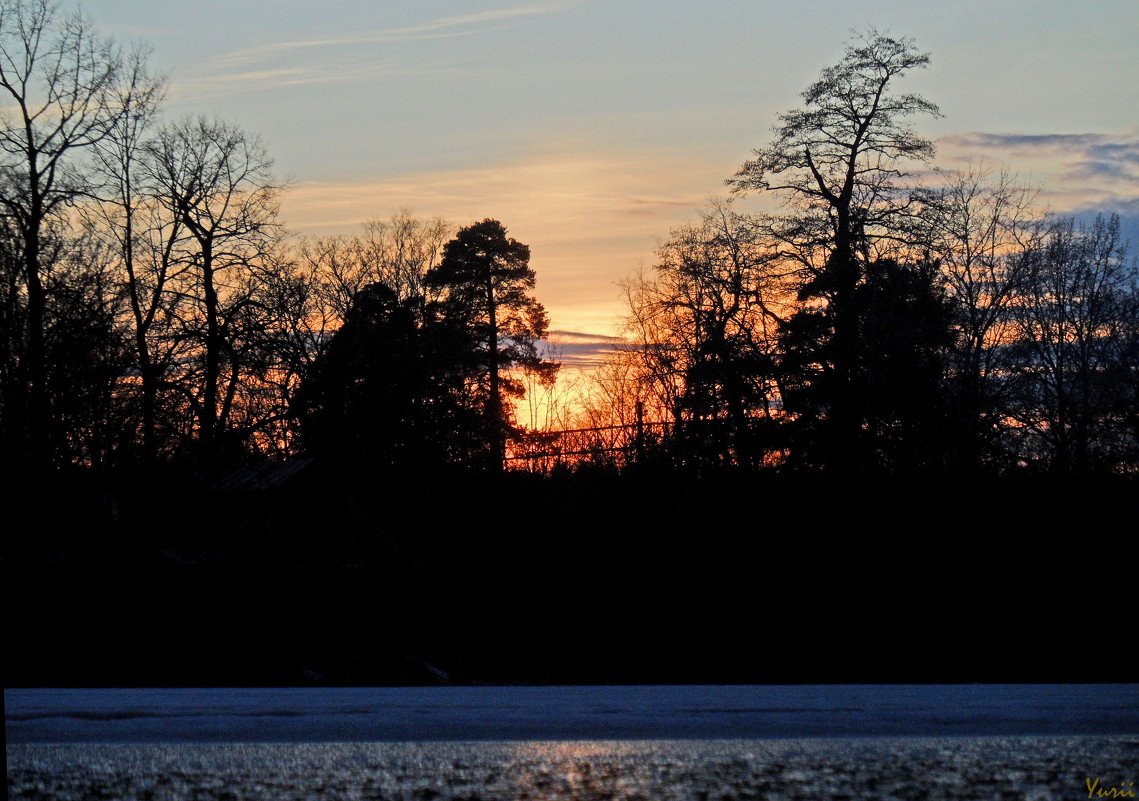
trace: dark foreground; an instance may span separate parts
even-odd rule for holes
[[[670,684],[1070,682],[1134,681],[1134,665],[1118,650],[1131,634],[1139,538],[1121,535],[1132,521],[1139,479],[968,479],[960,477],[826,481],[731,473],[585,471],[562,475],[433,473],[421,476],[323,472],[312,465],[285,476],[239,473],[219,479],[162,474],[108,483],[61,483],[32,516],[43,524],[7,531],[2,563],[7,640],[14,645],[5,667],[5,686],[354,686],[462,684]]]
[[[176,799],[285,801],[289,799],[398,799],[402,801],[509,801],[527,799],[550,801],[718,801],[732,799],[842,799],[849,801],[892,799],[988,799],[1045,801],[1086,797],[1089,781],[1106,790],[1134,780],[1139,737],[862,739],[597,742],[365,743],[144,746],[80,745],[8,746],[8,790],[10,799]]]

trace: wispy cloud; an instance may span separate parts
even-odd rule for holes
[[[1038,151],[1043,149],[1052,152],[1070,150],[1074,148],[1082,148],[1102,142],[1105,136],[1101,134],[1008,134],[977,132],[971,132],[947,137],[941,140],[941,144],[951,144],[973,149],[980,149],[1008,151]]]
[[[316,84],[333,83],[386,74],[397,74],[401,71],[389,62],[346,62],[340,65],[298,66],[230,71],[216,70],[197,71],[180,79],[172,85],[169,95],[173,101],[184,103],[199,103],[203,101],[239,94],[246,91]]]
[[[491,10],[469,14],[444,17],[418,25],[331,37],[322,37],[274,43],[238,50],[219,58],[213,62],[215,66],[248,64],[268,57],[305,50],[336,49],[352,46],[456,36],[467,36],[497,27],[496,23],[559,12],[569,7],[568,3],[552,3]]]
[[[560,12],[572,7],[573,2],[531,4],[438,18],[416,25],[370,31],[269,43],[240,49],[217,57],[194,69],[174,86],[180,99],[198,100],[254,88],[261,89],[305,83],[333,83],[385,72],[391,68],[390,64],[373,64],[362,66],[359,59],[345,54],[352,49],[370,45],[441,38],[470,36],[501,28],[513,22]],[[286,68],[273,67],[285,59],[293,66]]]
[[[614,347],[624,343],[624,339],[619,337],[560,330],[551,330],[549,334],[549,341],[554,344],[565,347],[584,345],[589,346],[597,346]]]
[[[604,362],[613,352],[616,347],[625,342],[619,337],[559,330],[549,331],[547,341],[550,346],[545,354],[559,361],[564,368],[586,370],[593,368]]]
[[[974,132],[947,137],[940,142],[939,156],[994,159],[1007,162],[1013,170],[1042,181],[1040,198],[1056,212],[1073,215],[1082,222],[1090,222],[1099,214],[1119,216],[1124,240],[1131,242],[1133,254],[1139,245],[1139,130],[1121,134],[1084,133],[1080,134],[1003,134]]]
[[[1088,133],[1072,134],[1009,134],[974,132],[946,137],[939,142],[939,154],[947,157],[995,159],[1008,162],[1015,171],[1026,172],[1045,178],[1044,196],[1061,210],[1093,206],[1101,207],[1125,203],[1139,197],[1139,130],[1121,134]]]

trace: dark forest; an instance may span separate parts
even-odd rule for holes
[[[624,339],[588,377],[589,391],[539,429],[519,423],[521,403],[556,395],[559,369],[529,252],[498,219],[458,226],[400,211],[352,236],[290,237],[277,207],[285,185],[258,137],[225,120],[163,118],[164,77],[149,70],[144,53],[101,39],[88,21],[30,0],[7,5],[0,20],[0,327],[0,453],[8,467],[3,565],[10,659],[5,686],[908,681],[1094,681],[1132,678],[1115,651],[1129,627],[1137,550],[1133,529],[1139,454],[1139,271],[1115,215],[1081,219],[1048,213],[1009,173],[978,166],[943,170],[916,126],[939,107],[899,87],[930,59],[909,40],[872,30],[856,36],[726,183],[730,194],[663,239],[652,268],[625,280]]]

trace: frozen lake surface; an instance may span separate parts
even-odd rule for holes
[[[5,690],[6,732],[8,743],[108,742],[112,743],[399,741],[459,740],[732,739],[871,736],[958,736],[1139,734],[1139,685],[876,685],[358,688],[274,689]]]
[[[1089,779],[1106,788],[1132,779],[1139,764],[1139,736],[1107,738],[953,738],[531,742],[130,745],[83,744],[9,746],[8,790],[10,799],[206,799],[283,801],[287,799],[438,801],[733,801],[737,799],[836,799],[878,801],[893,799],[1022,799],[1037,801],[1084,798]]]
[[[559,687],[193,690],[5,690],[9,798],[16,799],[374,799],[417,801],[735,801],[739,799],[1021,799],[1032,800],[1086,798],[1088,780],[1106,789],[1139,779],[1139,685],[831,686],[774,687]]]

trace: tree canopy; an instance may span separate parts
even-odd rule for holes
[[[674,228],[652,272],[627,282],[629,345],[620,349],[605,377],[605,399],[633,398],[666,422],[677,463],[697,465],[760,465],[848,476],[859,473],[1000,472],[1027,466],[1057,470],[1119,469],[1137,454],[1133,392],[1136,277],[1120,248],[1117,220],[1105,219],[1085,227],[1051,216],[1011,177],[976,166],[956,172],[933,169],[934,147],[916,128],[920,118],[940,115],[936,104],[898,85],[931,61],[910,39],[872,30],[852,36],[841,58],[801,93],[803,106],[778,115],[773,137],[727,181],[735,195],[765,194],[781,202],[774,210],[745,213],[713,201],[696,225]]]
[[[465,351],[428,316],[419,298],[402,299],[384,283],[372,283],[357,293],[342,325],[313,364],[293,403],[301,423],[301,445],[307,453],[328,458],[334,462],[369,469],[437,467],[450,461],[467,462],[487,446],[479,441],[480,415],[466,396]]]
[[[939,114],[937,106],[917,94],[896,92],[896,82],[908,72],[928,65],[930,55],[916,51],[912,41],[875,31],[853,37],[842,58],[801,94],[805,107],[780,114],[773,141],[742,166],[729,183],[736,192],[762,191],[783,193],[786,213],[760,218],[760,232],[802,269],[798,297],[808,305],[785,323],[787,332],[794,332],[792,351],[808,351],[810,356],[783,360],[784,370],[819,371],[826,381],[790,376],[792,383],[809,383],[826,413],[811,417],[832,456],[830,463],[843,469],[860,469],[870,446],[865,440],[875,395],[870,383],[872,341],[865,335],[865,293],[859,288],[871,278],[872,267],[891,257],[900,266],[910,255],[904,247],[911,224],[907,219],[915,205],[912,188],[902,183],[909,165],[931,160],[933,144],[913,131],[914,116]],[[921,317],[910,321],[933,325],[932,318]],[[892,275],[894,270],[877,272],[878,276]]]
[[[809,270],[820,271],[830,261],[831,271],[848,269],[858,255],[866,260],[877,240],[895,241],[899,234],[899,216],[913,205],[906,186],[900,183],[909,164],[929,162],[935,152],[931,142],[914,131],[914,116],[939,116],[938,106],[914,93],[895,94],[896,83],[911,70],[928,66],[930,54],[918,52],[910,39],[892,37],[873,29],[852,39],[839,63],[824,69],[818,80],[801,93],[805,106],[780,114],[773,141],[754,153],[754,158],[744,163],[728,183],[736,193],[767,191],[783,193],[789,215],[768,219],[768,233],[789,246]]]
[[[510,400],[524,394],[524,384],[510,374],[511,369],[524,368],[553,376],[558,364],[541,356],[537,345],[547,335],[548,319],[543,305],[532,296],[537,276],[529,264],[530,248],[508,236],[506,229],[498,220],[486,219],[461,229],[444,247],[442,259],[426,276],[427,285],[441,293],[436,302],[441,324],[456,336],[468,339],[470,344],[468,355],[472,381],[470,391],[482,409],[486,433],[491,445],[491,463],[500,466],[505,458],[506,439],[515,429]]]
[[[919,470],[1125,472],[1139,463],[1137,272],[1117,217],[1063,219],[1037,208],[1033,191],[981,166],[941,171],[919,123],[940,113],[935,104],[905,86],[931,63],[911,39],[874,29],[852,35],[838,58],[801,92],[799,106],[778,115],[771,135],[727,181],[735,198],[711,201],[693,224],[677,226],[662,239],[654,265],[623,282],[629,313],[609,364],[573,380],[583,399],[575,403],[544,343],[550,322],[537,294],[530,248],[489,217],[460,228],[402,210],[351,235],[288,237],[277,206],[285,189],[259,136],[233,122],[197,115],[164,119],[165,77],[150,71],[143,46],[127,52],[83,17],[46,0],[0,0],[0,252],[0,441],[6,452],[43,471],[184,463],[205,474],[237,461],[316,454],[359,465],[537,466],[588,460],[613,465],[654,457],[684,469],[747,469],[846,475]],[[529,390],[531,403],[530,432],[515,420],[515,407]],[[756,194],[777,201],[749,207]]]

